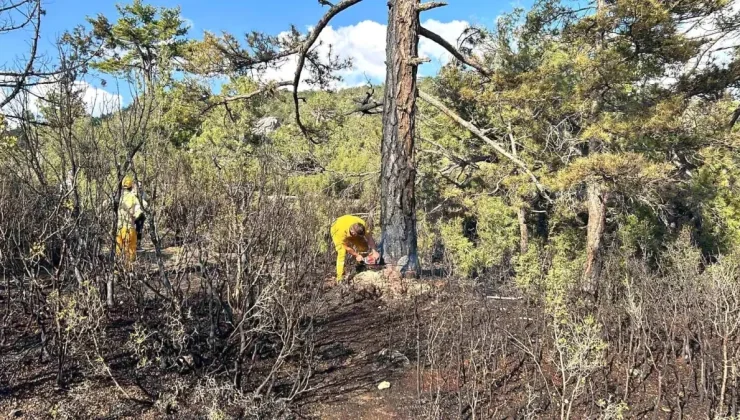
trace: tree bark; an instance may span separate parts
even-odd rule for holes
[[[601,267],[602,263],[601,258],[602,238],[605,227],[608,193],[602,190],[601,186],[596,183],[589,183],[587,187],[588,220],[587,229],[587,253],[584,271],[583,291],[595,296],[597,289],[597,281],[601,271]]]
[[[527,253],[528,249],[528,239],[527,214],[527,208],[523,203],[518,206],[517,213],[520,232],[520,254],[523,255]],[[508,134],[511,144],[511,150],[512,156],[517,157],[517,147],[515,139],[513,135],[511,124],[508,125]]]
[[[115,274],[111,272],[108,276],[106,286],[106,305],[110,308],[112,308],[114,304],[114,280]]]
[[[520,254],[526,254],[528,250],[528,239],[529,241],[528,229],[526,220],[527,216],[527,211],[526,207],[522,205],[518,209],[518,219],[520,231]]]
[[[416,80],[418,61],[419,18],[417,10],[418,0],[392,0],[388,2],[389,10],[386,51],[387,76],[384,100],[383,123],[381,183],[382,198],[381,202],[382,254],[386,263],[397,268],[403,275],[414,276],[418,270],[416,217],[415,216],[415,185],[414,144],[416,93]]]

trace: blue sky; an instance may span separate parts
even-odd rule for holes
[[[203,31],[219,32],[224,31],[239,35],[252,30],[276,34],[287,29],[291,23],[303,30],[317,21],[327,9],[314,0],[150,0],[149,4],[168,7],[180,7],[182,16],[192,24],[189,37],[201,38]],[[336,51],[353,59],[356,65],[355,70],[344,73],[345,85],[358,85],[366,78],[376,81],[382,81],[384,26],[387,19],[387,0],[365,0],[335,17],[330,24],[331,28],[322,38],[324,42],[334,44]],[[533,0],[448,0],[448,6],[424,12],[421,19],[428,27],[454,43],[461,30],[471,24],[492,27],[498,15],[512,10],[516,7],[529,7]],[[113,21],[117,16],[115,1],[103,0],[45,0],[45,7],[47,13],[42,22],[42,50],[51,61],[54,56],[53,41],[66,30],[84,22],[86,17],[102,13]],[[28,50],[28,34],[17,33],[0,36],[0,67],[7,67]],[[422,66],[421,74],[433,74],[446,59],[444,52],[423,40],[420,48],[421,52],[434,59],[433,63]],[[293,72],[288,62],[285,68],[264,77],[280,80]]]
[[[327,9],[314,0],[154,0],[147,3],[158,6],[173,7],[181,6],[182,15],[193,22],[197,34],[204,30],[238,32],[248,30],[255,30],[276,33],[284,29],[291,23],[301,27],[313,24]],[[110,17],[115,16],[115,1],[105,0],[47,0],[44,5],[48,13],[44,22],[48,41],[68,28],[84,21],[85,17],[102,13]],[[517,5],[529,6],[532,0],[448,0],[448,6],[425,12],[424,19],[430,18],[443,21],[460,20],[489,25],[493,23],[496,17],[503,12],[513,9]],[[385,22],[387,15],[386,0],[366,0],[337,16],[332,22],[332,26],[344,26],[366,20]]]

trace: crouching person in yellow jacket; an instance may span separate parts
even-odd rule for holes
[[[119,255],[123,254],[125,263],[128,267],[135,260],[136,256],[137,242],[136,221],[143,217],[143,212],[139,200],[132,190],[133,188],[133,179],[127,175],[122,182],[123,192],[118,211],[118,218],[116,244],[116,254]]]
[[[373,260],[378,260],[379,256],[374,239],[368,231],[365,221],[358,217],[350,215],[346,215],[337,219],[331,226],[331,236],[337,253],[336,268],[336,278],[339,283],[343,279],[346,256],[347,252],[354,257],[358,263],[363,263],[363,258],[362,253],[370,252],[369,257]]]

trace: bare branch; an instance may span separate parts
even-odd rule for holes
[[[32,1],[37,1],[35,0],[23,0],[16,3],[10,3],[9,5],[0,8],[0,13],[2,13],[10,11],[15,10],[26,4],[30,3]]]
[[[487,299],[496,300],[513,300],[511,301],[520,300],[524,299],[521,297],[501,296],[493,295],[491,296],[486,296]]]
[[[440,7],[447,6],[447,3],[445,2],[431,1],[433,2],[423,3],[418,5],[417,7],[417,11],[422,12],[430,10],[436,8]]]
[[[431,62],[431,59],[430,59],[426,57],[411,57],[409,60],[409,65],[416,66],[420,65],[421,64]]]
[[[730,123],[728,128],[730,132],[732,130],[740,117],[740,107],[737,107],[734,112]]]
[[[489,77],[492,74],[490,70],[486,69],[479,63],[475,57],[467,57],[439,35],[423,27],[420,27],[420,35],[425,37],[435,42],[444,48],[458,60],[463,63],[477,70],[482,74]]]
[[[382,113],[382,109],[377,111],[374,111],[378,108],[382,108],[384,104],[380,102],[373,101],[366,104],[364,104],[346,113],[345,115],[350,115],[354,113],[361,113],[369,115],[373,115]]]
[[[226,97],[222,98],[220,101],[209,104],[202,112],[204,114],[208,112],[212,109],[218,106],[222,105],[226,105],[231,102],[251,99],[254,97],[281,87],[291,86],[293,83],[290,81],[282,81],[267,84],[256,90],[245,94]]]
[[[10,32],[27,27],[34,19],[36,13],[33,11],[25,17],[25,20],[17,24],[10,23],[10,26],[4,26],[0,27],[0,32],[5,33]]]
[[[36,21],[34,25],[34,33],[30,55],[27,63],[23,71],[19,76],[11,92],[0,101],[0,110],[14,99],[25,85],[28,75],[32,73],[34,63],[37,57],[37,52],[40,36],[41,17],[43,13],[41,9],[41,1],[37,0],[35,8]]]
[[[298,61],[293,82],[293,95],[296,117],[296,121],[301,131],[312,143],[316,143],[309,135],[307,128],[303,124],[300,117],[300,109],[298,91],[300,80],[306,57],[309,51],[318,38],[321,32],[328,24],[333,17],[352,6],[363,0],[344,0],[336,5],[332,6],[328,12],[318,21],[316,25],[300,48]]]
[[[552,201],[542,184],[538,180],[536,176],[529,169],[526,164],[510,153],[503,147],[496,142],[487,137],[482,131],[472,124],[464,119],[448,108],[439,100],[420,90],[418,92],[420,98],[436,108],[476,136],[488,144],[523,170],[529,176],[536,187],[546,200]]]
[[[377,114],[382,113],[383,101],[377,101],[373,96],[375,92],[375,89],[370,80],[368,78],[368,89],[366,93],[364,98],[355,101],[358,105],[358,107],[351,111],[344,114],[345,116],[350,115],[354,113],[361,113],[367,115],[373,115]],[[378,108],[382,109],[378,111],[374,111]]]
[[[481,155],[473,156],[468,158],[459,156],[438,143],[425,137],[417,136],[421,141],[431,144],[439,150],[434,151],[430,150],[427,152],[439,154],[446,157],[458,167],[464,168],[468,166],[479,169],[477,163],[485,162],[489,162],[489,163],[497,161],[496,155],[488,156],[479,156]]]

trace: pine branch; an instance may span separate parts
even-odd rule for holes
[[[485,68],[479,63],[475,57],[467,57],[452,45],[445,40],[439,35],[423,27],[420,27],[420,35],[435,42],[444,48],[458,60],[463,63],[477,70],[482,74],[488,76],[492,75],[491,71]]]
[[[302,45],[299,52],[299,57],[293,82],[293,95],[296,118],[296,122],[302,132],[312,143],[317,144],[310,136],[308,130],[303,124],[300,117],[300,107],[298,94],[298,90],[301,76],[306,59],[307,54],[320,35],[323,30],[328,24],[333,17],[352,6],[363,0],[344,0],[339,3],[331,7],[329,11],[318,21],[316,25]]]
[[[269,83],[254,91],[250,92],[246,94],[238,95],[227,97],[222,98],[220,101],[209,104],[201,113],[204,114],[216,107],[222,105],[226,105],[231,102],[245,100],[249,99],[280,87],[284,87],[293,85],[292,81],[283,81],[279,82]]]
[[[420,98],[436,108],[476,136],[491,146],[499,153],[507,158],[524,171],[530,178],[544,198],[550,202],[552,202],[544,187],[530,170],[525,163],[510,153],[503,147],[496,142],[487,137],[479,128],[467,121],[445,106],[442,102],[419,89],[418,93]]]

